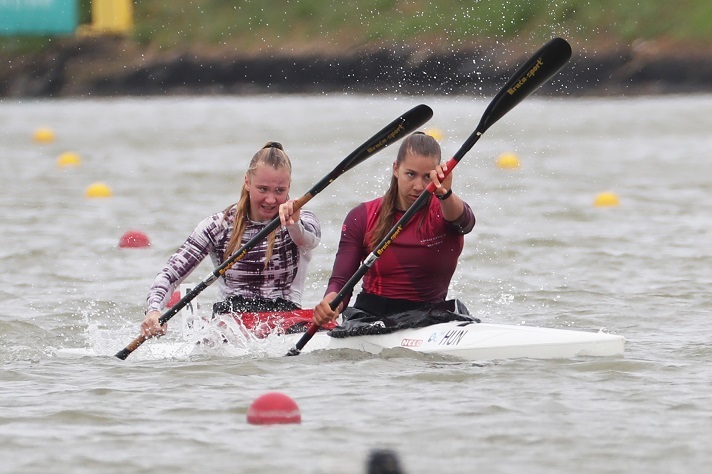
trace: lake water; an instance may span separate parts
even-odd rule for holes
[[[471,363],[418,356],[403,350],[379,356],[321,350],[296,357],[268,357],[260,349],[238,357],[220,353],[181,358],[152,357],[148,342],[123,362],[112,356],[138,335],[146,291],[163,263],[202,218],[235,202],[248,158],[268,140],[282,141],[294,164],[292,195],[298,198],[372,134],[418,103],[430,104],[436,115],[425,127],[441,130],[444,155],[452,156],[476,126],[490,99],[463,97],[403,97],[330,95],[26,101],[0,101],[0,159],[2,163],[0,258],[0,472],[128,472],[361,473],[372,449],[392,449],[407,473],[501,473],[683,473],[700,471],[712,464],[711,330],[712,243],[712,136],[708,127],[712,96],[570,99],[530,97],[488,130],[456,168],[454,190],[472,205],[479,222],[467,242],[450,291],[486,322],[612,332],[627,337],[625,357]],[[396,147],[381,152],[339,178],[307,205],[322,220],[323,240],[314,257],[305,298],[308,307],[324,293],[343,216],[353,205],[383,193]],[[299,425],[255,426],[246,423],[247,408],[259,394],[280,390],[300,404],[303,422]],[[153,243],[149,249],[118,249],[119,236],[131,228],[147,233]],[[114,192],[109,199],[86,199],[85,188],[101,181]],[[522,167],[511,171],[495,166],[497,156],[515,152]],[[51,128],[57,137],[49,144],[33,143],[33,132],[42,125]],[[618,207],[597,207],[593,201],[602,192],[613,192],[621,199]],[[82,157],[79,167],[57,167],[57,157],[68,150]],[[213,270],[205,263],[188,280],[198,282]],[[97,356],[67,355],[74,348],[91,349]],[[201,295],[210,301],[212,286]]]

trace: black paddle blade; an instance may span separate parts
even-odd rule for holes
[[[287,352],[285,356],[299,356],[301,351],[295,347],[293,347]]]
[[[415,130],[432,118],[433,114],[433,110],[428,106],[424,104],[419,104],[408,111],[396,119],[385,127],[345,159],[342,164],[350,161],[344,169],[347,170],[360,163],[367,158],[393,143],[399,140]],[[349,157],[353,157],[353,159],[349,161]]]
[[[295,356],[299,355],[304,347],[319,329],[319,326],[314,323],[313,322],[304,334],[295,345],[294,347],[287,352],[286,356]]]
[[[558,72],[568,61],[573,53],[571,47],[567,41],[561,38],[554,38],[537,51],[530,59],[519,68],[489,105],[484,114],[477,130],[482,134],[486,130]]]
[[[119,358],[120,360],[124,360],[133,352],[126,348],[121,350],[115,354],[115,357]]]
[[[320,192],[334,180],[342,174],[359,164],[371,156],[406,136],[428,121],[433,115],[432,109],[423,103],[414,107],[396,119],[370,138],[346,157],[326,176],[309,191],[310,196],[314,196]]]

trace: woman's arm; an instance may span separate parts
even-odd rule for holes
[[[349,212],[343,224],[339,246],[334,262],[331,276],[323,300],[314,307],[314,323],[322,325],[329,321],[336,319],[343,308],[347,306],[351,295],[346,297],[335,311],[331,310],[330,303],[344,286],[359,267],[366,254],[364,242],[366,227],[366,206],[361,204]]]
[[[301,210],[299,219],[294,224],[286,224],[285,226],[291,238],[299,248],[312,250],[318,246],[320,242],[321,234],[320,224],[317,217],[313,212],[306,210]]]
[[[334,262],[331,276],[325,294],[332,292],[339,292],[358,269],[361,263],[367,255],[367,251],[364,244],[367,218],[365,205],[361,204],[349,212],[346,217],[342,226],[341,236],[337,253]],[[348,296],[344,301],[343,307],[346,307],[348,303]]]
[[[168,260],[166,264],[156,277],[147,295],[147,313],[151,311],[159,311],[163,309],[173,293],[181,282],[186,278],[215,247],[217,233],[225,231],[222,222],[222,214],[216,214],[205,219],[198,225],[187,239]]]
[[[465,234],[469,233],[474,228],[475,222],[475,217],[469,205],[453,192],[452,188],[453,176],[452,172],[446,176],[447,168],[447,163],[442,163],[435,168],[431,173],[431,179],[437,188],[434,192],[435,197],[439,200],[444,219],[457,228],[460,233]]]

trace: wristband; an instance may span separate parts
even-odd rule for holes
[[[451,196],[453,192],[452,189],[450,189],[443,195],[436,195],[437,199],[443,201],[447,199]]]

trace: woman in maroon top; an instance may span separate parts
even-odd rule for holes
[[[363,277],[362,291],[356,298],[353,311],[381,317],[433,306],[445,302],[448,288],[464,244],[464,235],[470,232],[475,224],[475,217],[469,205],[452,191],[453,174],[445,176],[446,164],[441,162],[441,149],[435,138],[417,131],[403,141],[394,162],[390,187],[384,196],[362,204],[351,210],[344,221],[338,250],[324,299],[314,308],[314,322],[322,325],[337,318],[342,309],[348,305],[349,298],[345,299],[334,312],[328,305],[365,259],[388,233],[403,214],[427,188],[431,181],[435,183],[436,189],[429,202],[419,210]],[[348,311],[343,317],[350,318]]]

